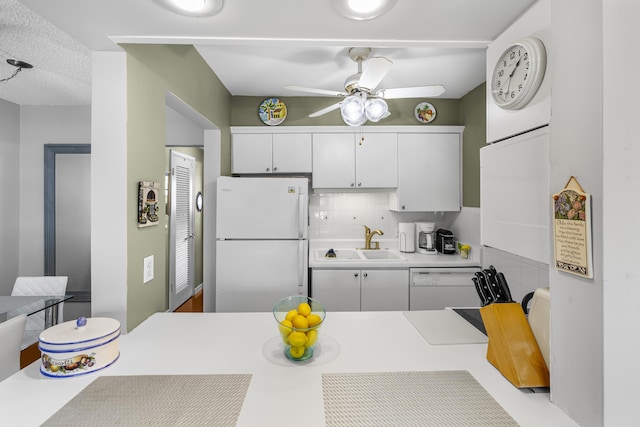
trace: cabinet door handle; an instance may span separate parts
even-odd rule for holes
[[[358,187],[359,187],[363,184],[361,182],[358,182]]]
[[[363,277],[367,278],[368,276],[368,274],[367,273],[363,273]]]
[[[357,277],[359,276],[358,273],[354,273],[354,277],[358,278]]]
[[[273,169],[274,172],[278,170],[277,169],[279,168],[275,167]]]
[[[270,168],[267,167],[266,170],[268,173],[270,170]]]
[[[402,205],[401,209],[404,210],[405,210],[405,205]]]

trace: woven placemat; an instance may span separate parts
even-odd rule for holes
[[[85,427],[104,426],[235,426],[237,422],[252,375],[248,374],[231,374],[227,375],[194,375],[176,376],[172,375],[148,376],[100,376],[45,422],[43,426],[81,426]]]
[[[360,426],[450,426],[497,427],[518,425],[512,418],[475,379],[468,371],[430,371],[423,372],[334,373],[322,375],[322,379],[326,425],[351,427]]]

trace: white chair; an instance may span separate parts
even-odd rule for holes
[[[0,323],[0,343],[3,343],[0,347],[0,381],[2,381],[20,370],[20,348],[27,318],[26,314],[23,314]]]
[[[37,276],[35,277],[18,277],[15,282],[11,295],[14,296],[65,296],[68,279],[68,276]],[[45,321],[45,312],[43,310],[28,316],[21,347],[23,349],[37,342],[40,332],[44,329]],[[58,304],[58,323],[63,322],[63,303]]]

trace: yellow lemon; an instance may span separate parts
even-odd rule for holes
[[[293,325],[291,321],[286,319],[281,322],[280,323],[279,328],[280,332],[283,337],[287,337],[292,331]]]
[[[292,321],[294,317],[298,315],[298,313],[296,309],[291,309],[293,310],[288,311],[285,317],[286,320]]]
[[[306,318],[308,322],[308,327],[310,327],[311,328],[316,326],[321,323],[321,318],[319,315],[315,314],[309,314]]]
[[[305,346],[291,346],[290,349],[290,353],[293,358],[297,359],[301,358],[304,354],[305,350]]]
[[[296,315],[293,319],[292,321],[293,325],[296,329],[305,329],[309,327],[308,323],[307,318],[301,315]]]
[[[304,346],[305,347],[307,348],[312,346],[316,343],[318,336],[318,331],[316,330],[311,330],[307,332],[306,337],[307,335],[307,340]]]
[[[295,331],[290,333],[288,337],[289,342],[292,346],[293,347],[297,347],[304,346],[307,340],[307,336],[304,332]]]
[[[311,313],[311,308],[309,304],[307,303],[300,303],[297,309],[298,313],[299,314],[305,317],[309,316]]]

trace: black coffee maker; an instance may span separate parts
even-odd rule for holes
[[[438,229],[436,232],[435,247],[438,252],[444,254],[456,254],[455,239],[454,235],[451,231],[444,229]]]

